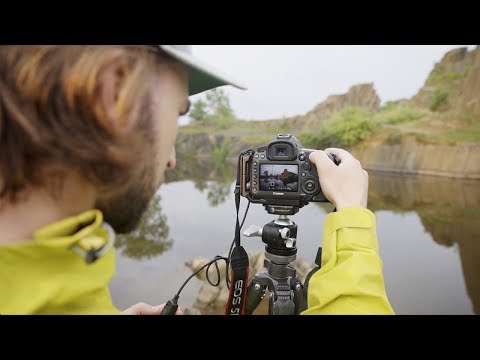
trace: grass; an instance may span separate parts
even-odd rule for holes
[[[435,119],[435,125],[433,126],[428,122],[422,122],[418,123],[413,127],[406,127],[401,130],[407,133],[415,133],[417,141],[425,143],[436,143],[453,145],[460,144],[480,144],[480,115],[469,111],[464,111],[460,113],[446,114],[431,113],[429,118]]]
[[[392,103],[388,103],[388,104],[381,108],[378,113],[374,115],[374,121],[376,125],[388,125],[404,123],[409,123],[414,122],[422,118],[427,113],[409,106]]]
[[[334,115],[324,123],[321,127],[307,133],[301,134],[305,146],[317,148],[332,146],[348,147],[366,140],[374,134],[378,132],[386,125],[391,125],[415,122],[424,116],[425,112],[403,105],[394,103],[390,103],[381,108],[378,113],[373,114],[362,109],[354,108],[348,108]]]
[[[437,85],[439,84],[450,83],[456,80],[460,79],[464,77],[465,73],[453,71],[446,71],[442,72],[439,72],[431,75],[427,81],[427,84],[431,86]]]
[[[453,144],[468,143],[480,143],[480,123],[464,128],[457,128],[441,134],[429,136],[428,138],[437,142]]]
[[[316,126],[303,133],[295,134],[303,145],[310,148],[324,148],[329,146],[350,147],[362,142],[367,142],[372,137],[378,134],[386,134],[385,140],[389,144],[400,144],[406,134],[412,134],[419,142],[456,144],[469,143],[480,143],[480,116],[472,113],[446,114],[416,109],[407,104],[398,102],[389,102],[376,113],[372,113],[362,109],[354,108],[349,108],[335,114],[321,125]],[[199,127],[182,127],[181,131],[187,133],[193,133],[197,132],[223,134],[226,139],[234,137],[246,145],[251,147],[268,144],[278,132],[289,132],[286,119],[278,119],[278,126],[264,124],[260,121],[237,121],[228,129],[221,129],[203,126]],[[228,155],[228,146],[223,144],[214,150],[215,161],[220,165]],[[439,91],[434,108],[438,108],[445,100],[445,96]],[[420,121],[429,113],[428,119],[434,119],[438,120],[433,126],[430,121]],[[284,127],[285,131],[278,131]]]

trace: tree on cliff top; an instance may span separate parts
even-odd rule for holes
[[[231,107],[229,98],[223,89],[216,88],[206,93],[206,101],[200,100],[193,103],[192,109],[189,116],[195,124],[200,124],[211,125],[220,128],[228,128],[236,119],[233,110]]]

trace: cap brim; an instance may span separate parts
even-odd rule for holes
[[[158,45],[161,49],[174,58],[187,66],[189,70],[189,95],[193,95],[224,85],[231,85],[239,89],[246,90],[247,88],[245,85],[205,63],[200,60],[189,53],[177,49],[169,45]]]

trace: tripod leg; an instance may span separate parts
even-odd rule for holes
[[[270,309],[272,315],[295,315],[295,304],[291,297],[291,292],[289,288],[288,292],[280,291],[274,291],[271,301],[271,306],[273,301],[273,308],[272,305]]]
[[[276,315],[294,315],[296,307],[295,298],[295,294],[291,287],[290,280],[287,278],[278,278],[273,281],[273,287],[269,287],[269,289],[273,294],[273,307],[271,307],[271,314]]]
[[[293,299],[295,307],[294,314],[299,315],[302,310],[301,308],[303,300],[303,287],[300,281],[296,278],[292,278],[291,283],[291,288],[293,292]]]
[[[259,280],[253,279],[248,287],[245,308],[245,315],[251,315],[258,306],[263,298],[265,294],[266,289],[266,285],[262,284]]]

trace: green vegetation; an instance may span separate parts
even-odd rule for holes
[[[432,100],[430,107],[431,112],[432,111],[436,111],[442,104],[444,104],[448,96],[448,94],[447,92],[440,89],[437,89],[434,94]]]
[[[469,59],[464,63],[462,67],[454,70],[446,70],[443,64],[437,64],[427,80],[426,84],[429,86],[442,87],[450,87],[454,86],[459,80],[465,77],[472,67],[472,59]]]
[[[326,147],[335,145],[336,146],[349,146],[368,138],[373,131],[373,126],[372,115],[364,110],[353,108],[348,108],[338,113],[333,115],[318,132],[313,132],[302,136],[303,141],[306,146],[315,147],[320,144]]]
[[[231,182],[219,182],[213,181],[215,182],[209,182],[207,188],[207,198],[208,202],[211,207],[215,207],[225,202],[227,198],[231,195],[232,191],[231,190]]]
[[[406,123],[414,122],[418,120],[424,116],[426,112],[420,110],[409,106],[392,102],[388,102],[385,106],[380,109],[378,113],[375,114],[373,118],[375,126],[389,124],[387,125]]]
[[[197,180],[194,184],[195,188],[201,192],[207,191],[207,200],[210,207],[215,207],[225,202],[232,192],[231,189],[231,177],[230,179],[219,181],[213,181]],[[211,165],[210,163],[206,166]]]
[[[206,101],[200,100],[193,103],[189,116],[193,120],[193,124],[203,126],[211,126],[217,129],[226,129],[232,126],[237,119],[235,116],[230,104],[228,96],[223,89],[217,88],[206,92]]]
[[[416,121],[425,115],[425,113],[413,108],[403,105],[395,103],[388,103],[377,113],[373,114],[364,110],[356,108],[348,108],[334,115],[329,119],[320,127],[311,132],[299,135],[306,146],[318,148],[332,146],[352,146],[368,138],[372,135],[380,130],[383,126],[411,122]]]
[[[217,140],[212,151],[212,158],[216,168],[221,169],[229,155],[234,156],[242,149],[250,148],[269,143],[276,133],[294,133],[306,147],[319,148],[335,146],[348,148],[374,138],[392,145],[402,143],[407,136],[421,143],[443,143],[452,144],[480,142],[480,118],[476,113],[454,113],[446,111],[446,105],[456,94],[458,82],[467,72],[471,64],[467,64],[458,71],[445,71],[440,67],[436,68],[427,82],[435,88],[429,109],[422,110],[412,107],[412,102],[405,100],[388,102],[375,113],[359,108],[347,108],[334,114],[327,121],[309,122],[308,128],[295,118],[283,117],[275,121],[245,121],[237,119],[234,114],[227,94],[221,89],[215,89],[207,93],[205,98],[194,103],[190,112],[191,124],[181,128],[183,134],[214,134]],[[186,158],[193,158],[197,155],[193,149],[190,153],[184,154]]]
[[[480,118],[479,121],[469,126],[463,127],[458,127],[454,129],[445,129],[447,130],[438,134],[429,134],[424,137],[431,142],[452,144],[451,145],[466,143],[480,143]]]
[[[289,122],[287,117],[283,116],[281,121],[279,121],[279,125],[278,132],[287,132],[289,129]]]
[[[221,168],[223,165],[229,153],[231,143],[231,139],[224,139],[221,144],[213,149],[212,154],[214,164],[216,168]]]
[[[451,82],[460,79],[465,75],[466,71],[465,72],[447,71],[441,72],[443,71],[439,71],[434,73],[428,78],[427,83],[428,85],[432,86]]]
[[[194,102],[192,106],[192,108],[189,113],[189,117],[195,122],[193,123],[200,123],[205,121],[208,115],[207,110],[207,103],[201,100],[197,100],[199,101]]]
[[[250,134],[242,138],[242,139],[245,143],[252,144],[252,146],[257,145],[264,145],[269,143],[275,137],[276,133],[272,131],[265,135],[259,134],[254,134],[250,135]]]

